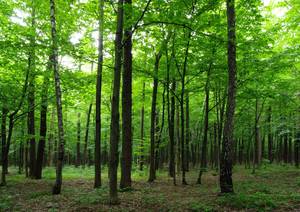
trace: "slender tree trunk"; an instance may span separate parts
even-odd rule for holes
[[[120,188],[131,188],[131,177],[132,155],[132,27],[131,23],[132,15],[132,0],[124,0],[124,4],[125,10],[124,14],[125,18],[124,43],[124,55],[123,72],[122,106],[122,144],[121,167],[121,173]]]
[[[169,175],[174,178],[174,184],[176,184],[175,178],[176,180],[175,167],[175,98],[174,94],[176,89],[176,83],[175,79],[173,79],[171,87],[172,92],[171,101],[171,108],[169,118],[169,134],[170,144],[169,146],[170,150],[169,169]]]
[[[140,149],[141,154],[140,157],[139,166],[140,171],[143,171],[144,159],[144,118],[145,110],[144,112],[145,95],[145,83],[143,83],[142,98],[142,102],[141,115],[140,134],[141,138]]]
[[[182,142],[180,138],[180,115],[179,104],[176,104],[176,134],[177,140],[176,138],[177,142],[177,172],[179,173],[181,169],[182,165],[181,167],[181,142]]]
[[[111,105],[111,115],[110,138],[110,147],[109,170],[109,189],[110,187],[109,196],[110,200],[109,200],[111,204],[116,204],[120,201],[118,200],[117,185],[117,175],[118,159],[119,155],[118,150],[118,146],[120,137],[119,114],[119,107],[120,85],[120,80],[122,60],[122,44],[123,22],[123,0],[118,0],[117,23],[115,42],[115,63],[113,85],[113,93]]]
[[[261,139],[260,137],[259,120],[259,114],[258,99],[256,99],[255,120],[255,124],[254,128],[255,132],[255,142],[254,159],[255,165],[257,165],[259,167],[261,163],[262,149]]]
[[[104,22],[104,0],[99,0],[98,2],[99,18],[98,23],[99,21],[99,26],[98,31],[99,29],[98,48],[98,64],[97,69],[96,102],[96,118],[95,139],[95,175],[94,186],[95,188],[99,188],[102,184],[101,179],[101,101],[102,93],[101,95],[102,89],[102,80],[103,58],[103,36],[104,26],[103,28]]]
[[[162,55],[161,56],[161,52],[159,52],[155,57],[155,65],[154,69],[153,86],[152,99],[151,114],[151,121],[150,140],[150,173],[149,177],[148,182],[152,182],[156,179],[155,162],[155,129],[156,123],[155,119],[156,115],[156,102],[157,98],[158,82],[158,76],[159,62]]]
[[[288,135],[287,132],[284,136],[283,141],[283,157],[284,163],[288,163]]]
[[[52,109],[50,125],[48,141],[48,164],[46,165],[50,166],[52,165],[53,157],[53,152],[52,152],[54,136],[54,124],[55,108],[53,107]]]
[[[162,114],[161,123],[161,127],[159,127],[158,122],[158,121],[156,122],[157,132],[156,148],[155,155],[155,169],[158,170],[161,159],[159,155],[160,155],[160,145],[162,137],[163,130],[164,126],[165,112],[165,94],[166,88],[164,85],[164,90],[162,96]],[[158,119],[158,113],[157,115],[157,121]]]
[[[35,132],[35,80],[35,28],[35,5],[32,5],[31,22],[31,30],[32,34],[30,37],[30,48],[28,62],[29,75],[28,96],[28,135],[30,143],[30,157],[29,176],[32,178],[36,177],[35,176],[36,160],[36,153]]]
[[[189,167],[190,153],[190,123],[189,118],[190,120],[189,115],[189,94],[190,93],[186,92],[186,133],[184,134],[186,134],[185,138],[186,146],[185,150],[186,149],[185,153],[186,157],[186,161],[185,168],[186,166],[186,171],[189,171]]]
[[[273,164],[273,143],[272,126],[272,110],[271,106],[269,106],[267,122],[268,122],[268,158],[271,164],[272,162]]]
[[[83,162],[83,169],[88,162],[88,154],[87,156],[88,151],[88,147],[89,133],[90,117],[91,116],[92,104],[90,104],[89,107],[87,115],[86,130],[85,134],[84,147]]]
[[[209,94],[210,90],[209,86],[210,80],[210,71],[212,64],[213,63],[210,63],[209,68],[207,72],[207,79],[205,89],[205,115],[204,120],[203,139],[201,155],[201,165],[199,174],[197,182],[197,184],[201,184],[202,183],[201,180],[203,172],[205,172],[207,167],[207,148],[208,136],[209,118]]]
[[[236,81],[236,46],[235,23],[235,4],[234,0],[227,0],[226,3],[227,8],[228,36],[228,92],[226,114],[226,119],[224,124],[223,137],[222,150],[220,162],[220,183],[221,193],[233,193],[232,170],[232,152],[233,140],[234,118],[235,109]]]
[[[5,160],[6,154],[6,147],[7,149],[6,142],[6,123],[8,110],[7,109],[4,105],[2,109],[1,133],[2,147],[2,151],[1,155],[2,159],[1,160],[2,164],[1,181],[0,186],[5,186],[6,184],[6,164]]]
[[[187,66],[188,52],[190,44],[191,32],[189,32],[188,35],[188,40],[185,52],[185,57],[184,61],[183,70],[181,77],[181,91],[180,106],[181,118],[180,116],[181,122],[181,157],[182,175],[182,183],[183,185],[187,185],[187,183],[185,178],[186,166],[186,154],[185,156],[186,151],[185,142],[185,124],[184,109],[184,105],[185,87],[185,78],[187,70]]]
[[[55,195],[61,193],[62,177],[62,172],[64,156],[64,143],[65,145],[64,136],[63,118],[62,107],[62,96],[61,89],[59,72],[58,67],[58,47],[57,42],[56,27],[55,6],[55,0],[50,0],[50,16],[51,26],[52,48],[52,63],[54,74],[55,85],[56,101],[57,110],[58,130],[58,134],[59,144],[57,161],[56,166],[56,178],[55,183],[53,187],[52,193]]]
[[[42,177],[42,169],[44,158],[45,146],[45,142],[47,130],[47,121],[48,97],[48,92],[49,80],[48,73],[46,73],[45,76],[43,84],[42,95],[42,99],[40,117],[40,138],[38,146],[38,150],[36,163],[35,176],[36,179],[41,179]],[[47,70],[51,70],[51,65],[50,67],[49,66]]]
[[[25,124],[25,119],[23,119],[24,121],[22,121],[22,127],[21,129],[22,139],[19,146],[19,164],[18,162],[19,168],[18,173],[21,174],[22,174],[24,166],[24,144],[23,140],[25,133],[25,128],[24,130],[26,123]]]
[[[300,138],[299,140],[300,136],[300,132],[298,132],[297,135],[297,139],[295,139],[294,148],[294,157],[295,165],[298,169],[299,168],[300,156]]]
[[[76,151],[76,162],[75,167],[79,167],[81,163],[80,150],[80,135],[81,131],[80,122],[80,118],[81,114],[79,112],[77,115],[77,136]]]

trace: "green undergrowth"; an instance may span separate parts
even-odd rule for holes
[[[110,206],[108,203],[109,188],[108,190],[107,168],[102,169],[102,187],[98,189],[93,189],[93,183],[94,171],[93,167],[77,168],[69,166],[65,166],[63,172],[63,181],[62,194],[57,196],[51,195],[51,190],[55,177],[55,168],[46,168],[43,172],[43,180],[38,180],[26,179],[23,175],[17,174],[17,169],[10,167],[6,187],[0,187],[0,211],[10,211],[24,208],[29,211],[34,208],[34,210],[59,211],[74,211],[99,209],[99,211],[138,211],[144,209],[150,209],[147,211],[197,211],[201,212],[226,211],[272,211],[276,210],[283,211],[295,211],[300,210],[300,170],[291,166],[271,165],[259,167],[253,175],[251,169],[246,169],[242,166],[235,166],[233,176],[235,194],[231,195],[219,195],[218,177],[216,170],[211,170],[205,173],[201,185],[195,184],[199,170],[194,170],[187,173],[188,186],[181,186],[179,175],[177,178],[177,186],[173,186],[172,179],[168,177],[167,170],[160,170],[157,174],[157,180],[153,183],[147,183],[148,171],[146,168],[142,171],[133,168],[133,189],[119,189],[119,197],[122,205],[117,206]]]

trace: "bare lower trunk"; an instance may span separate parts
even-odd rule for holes
[[[143,83],[142,100],[141,117],[141,122],[140,126],[141,124],[140,133],[141,139],[140,148],[140,152],[141,152],[139,164],[140,165],[139,168],[141,172],[143,170],[144,160],[144,116],[145,112],[144,110],[145,94],[145,83]]]
[[[94,187],[96,188],[100,187],[102,183],[101,180],[101,101],[102,93],[101,95],[102,89],[102,79],[103,57],[103,33],[104,27],[103,29],[104,19],[104,0],[100,0],[98,1],[99,21],[99,27],[98,54],[97,78],[96,89],[96,118],[95,139],[95,172]]]
[[[56,168],[56,178],[55,183],[53,187],[52,193],[55,195],[61,193],[62,177],[62,172],[64,156],[64,142],[65,144],[64,137],[63,117],[62,108],[62,98],[60,80],[59,72],[58,67],[58,48],[57,44],[56,27],[55,6],[55,0],[50,0],[50,15],[51,25],[52,47],[52,65],[54,73],[55,88],[56,100],[57,111],[58,127],[58,135],[59,143],[57,159]]]
[[[118,199],[117,186],[117,171],[119,154],[118,151],[118,146],[120,137],[119,114],[120,78],[121,73],[122,57],[122,45],[123,23],[123,0],[118,0],[117,24],[116,34],[115,41],[115,63],[113,85],[113,93],[111,105],[111,115],[110,138],[110,146],[109,169],[109,200],[111,204],[116,204],[120,201]]]
[[[228,92],[226,114],[226,119],[224,125],[223,136],[222,151],[220,159],[220,183],[221,193],[233,193],[232,170],[232,152],[233,140],[234,118],[235,108],[236,102],[235,104],[236,86],[236,46],[235,23],[235,4],[234,0],[227,0],[226,3],[227,8],[228,36]]]
[[[125,9],[125,19],[124,42],[124,54],[123,71],[122,108],[122,133],[123,139],[122,137],[121,173],[120,188],[131,188],[131,177],[132,155],[132,29],[131,22],[132,4],[132,0],[124,0],[125,4],[124,3]]]
[[[38,146],[37,161],[36,160],[35,178],[37,179],[41,179],[42,177],[42,169],[44,158],[45,146],[45,142],[47,130],[47,114],[48,102],[47,100],[48,96],[48,92],[49,78],[47,74],[44,79],[44,83],[42,93],[42,100],[40,118],[40,138]],[[47,70],[50,70],[50,66],[49,69]]]

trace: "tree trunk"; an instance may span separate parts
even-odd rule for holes
[[[140,134],[141,139],[140,148],[140,155],[141,153],[140,157],[139,166],[140,171],[143,171],[144,159],[144,118],[145,110],[144,112],[145,95],[145,82],[143,83],[142,98],[142,104],[141,113]]]
[[[172,92],[171,101],[169,120],[169,136],[170,142],[169,146],[170,150],[169,165],[169,175],[175,179],[176,175],[175,172],[175,133],[175,97],[176,83],[175,79],[173,79],[171,87]],[[174,185],[176,182],[174,179]]]
[[[81,129],[81,119],[80,121],[81,114],[79,113],[78,112],[77,128],[77,137],[76,152],[76,162],[75,167],[79,167],[81,163],[81,154],[80,149]]]
[[[48,160],[47,165],[50,166],[52,165],[53,157],[53,152],[52,152],[54,136],[54,120],[55,112],[55,108],[53,107],[52,109],[50,125],[48,141],[48,158],[47,158]]]
[[[22,138],[20,139],[22,139],[19,146],[19,160],[18,167],[19,165],[18,173],[21,174],[22,174],[24,166],[24,144],[23,140],[25,135],[25,129],[24,129],[26,124],[25,121],[25,119],[22,120],[22,125],[21,132]]]
[[[96,94],[96,118],[95,139],[95,173],[94,186],[95,188],[99,188],[102,184],[101,179],[101,112],[102,82],[103,57],[103,36],[104,26],[103,28],[104,22],[104,0],[99,0],[98,2],[99,18],[98,23],[99,21],[98,31],[99,29],[98,51],[98,60],[97,73]]]
[[[203,139],[201,155],[201,165],[199,174],[197,182],[197,184],[201,184],[202,183],[201,180],[203,172],[205,172],[207,167],[207,148],[208,136],[209,118],[209,94],[210,90],[209,86],[210,80],[210,70],[212,65],[212,61],[209,65],[209,68],[207,72],[207,79],[205,89],[205,115],[204,120]]]
[[[131,23],[132,15],[132,0],[124,0],[124,4],[125,10],[124,14],[125,18],[124,43],[124,55],[123,72],[122,106],[122,144],[121,167],[121,173],[120,188],[131,188],[131,177],[132,155],[132,27]]]
[[[273,144],[272,127],[272,110],[271,106],[269,106],[267,122],[268,122],[268,158],[271,164],[272,162],[273,164]]]
[[[113,85],[113,93],[111,105],[111,115],[110,138],[110,147],[109,170],[109,189],[110,187],[109,196],[110,200],[109,200],[111,204],[116,204],[120,201],[118,200],[117,187],[117,175],[118,159],[119,155],[118,150],[118,146],[120,137],[119,114],[119,107],[120,85],[120,79],[122,60],[122,44],[123,22],[123,0],[118,0],[117,23],[116,33],[115,40],[115,63]]]
[[[52,63],[54,74],[55,88],[56,100],[57,112],[58,130],[58,134],[59,144],[57,161],[56,166],[56,178],[55,183],[53,187],[52,193],[55,195],[61,193],[62,177],[62,172],[64,156],[64,143],[65,145],[64,138],[63,116],[62,109],[62,96],[61,89],[59,72],[58,67],[58,47],[57,42],[56,27],[55,6],[55,0],[50,0],[50,16],[51,26],[52,48]]]
[[[188,39],[186,48],[185,52],[185,56],[183,68],[183,71],[181,75],[181,90],[180,107],[181,117],[180,115],[181,123],[181,157],[182,175],[182,183],[183,185],[187,185],[186,178],[185,180],[186,164],[186,158],[185,135],[185,124],[184,109],[184,105],[185,87],[185,78],[187,70],[187,66],[188,52],[190,44],[191,32],[189,32],[188,35]]]
[[[298,169],[299,168],[300,156],[300,132],[298,132],[297,135],[297,137],[294,142],[295,142],[294,145],[294,157],[295,165]]]
[[[189,167],[190,153],[190,123],[189,118],[190,120],[189,115],[189,94],[190,93],[186,92],[186,133],[184,134],[186,134],[185,138],[186,146],[185,150],[186,149],[185,153],[186,157],[186,161],[185,168],[186,166],[186,171],[189,171]]]
[[[28,62],[29,75],[28,96],[28,134],[30,146],[30,155],[29,160],[30,158],[29,167],[29,176],[32,178],[36,177],[35,176],[36,160],[36,153],[35,132],[35,9],[33,4],[32,6],[31,21],[31,30],[32,34],[30,37],[30,48]]]
[[[221,193],[233,193],[232,170],[232,152],[233,140],[234,118],[235,108],[236,102],[235,104],[236,86],[236,46],[235,23],[235,4],[234,0],[226,0],[227,12],[227,16],[228,28],[227,26],[228,34],[228,92],[226,114],[226,119],[224,125],[223,136],[222,151],[220,161],[220,183]]]
[[[6,164],[5,160],[6,154],[6,147],[7,149],[6,142],[6,127],[7,115],[8,111],[6,107],[4,106],[3,105],[2,112],[1,131],[2,149],[2,155],[1,153],[2,161],[1,159],[2,164],[1,181],[1,186],[5,186],[6,184]]]
[[[36,179],[41,179],[42,177],[42,169],[44,158],[45,146],[45,142],[47,130],[47,120],[48,96],[48,92],[49,80],[48,73],[46,73],[45,76],[43,84],[42,95],[42,99],[40,117],[40,138],[38,146],[38,150],[36,163],[35,176]],[[49,70],[51,70],[51,66],[47,68],[47,72]]]
[[[288,135],[287,132],[284,136],[283,141],[284,139],[283,148],[283,157],[284,163],[288,163]]]
[[[152,99],[151,114],[151,121],[150,140],[150,173],[149,177],[148,182],[152,182],[156,179],[155,162],[155,129],[156,123],[155,119],[156,115],[156,102],[157,98],[158,82],[158,76],[159,62],[162,55],[161,56],[161,52],[159,52],[155,57],[155,65],[154,69],[153,86]]]
[[[89,108],[87,115],[86,130],[85,136],[84,147],[83,162],[83,169],[85,166],[88,162],[87,152],[88,146],[89,132],[90,116],[91,116],[92,104],[91,105],[90,103]]]
[[[161,159],[159,155],[160,155],[160,146],[163,130],[164,126],[165,108],[165,94],[166,88],[164,85],[164,90],[162,96],[162,114],[161,123],[161,127],[159,127],[158,121],[159,117],[158,116],[160,114],[157,114],[157,122],[156,121],[157,135],[156,145],[155,156],[155,169],[158,170],[160,162]]]

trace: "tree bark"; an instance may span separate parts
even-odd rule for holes
[[[59,141],[58,154],[56,165],[56,178],[55,183],[53,187],[52,194],[56,195],[61,193],[62,177],[62,172],[64,156],[64,146],[65,142],[64,137],[63,116],[62,109],[62,97],[60,81],[60,77],[58,67],[58,47],[57,42],[56,25],[55,2],[55,0],[50,0],[50,16],[51,26],[52,48],[52,65],[54,73],[55,88],[56,100],[57,111],[58,131],[58,137]]]
[[[186,154],[185,139],[185,124],[184,109],[184,105],[185,87],[185,78],[187,70],[187,66],[188,52],[190,44],[191,32],[189,32],[188,35],[188,39],[186,48],[185,53],[185,57],[184,61],[183,70],[181,77],[181,90],[180,107],[181,117],[180,115],[181,123],[181,157],[182,175],[182,183],[183,185],[187,185],[186,178],[185,180],[186,164],[186,157],[185,152]]]
[[[76,152],[76,162],[75,167],[79,167],[81,163],[81,153],[80,148],[81,144],[80,146],[81,134],[81,121],[80,119],[81,115],[79,112],[77,116],[78,117],[77,124],[77,137]]]
[[[268,158],[271,164],[272,162],[273,164],[273,143],[272,126],[272,108],[270,105],[268,111],[268,116],[267,120],[268,124]]]
[[[123,74],[122,105],[122,144],[121,167],[121,173],[120,188],[131,188],[131,177],[132,155],[132,27],[131,23],[132,15],[132,0],[124,0],[124,4],[125,10],[124,14],[125,18],[124,43],[124,55],[123,70]]]
[[[139,166],[140,171],[143,171],[144,159],[144,118],[145,110],[144,112],[145,95],[145,82],[143,83],[142,98],[142,103],[141,114],[140,135],[141,139],[140,148],[140,155],[141,153],[140,157]]]
[[[44,158],[45,146],[45,142],[47,130],[47,119],[48,99],[48,94],[49,78],[47,72],[44,77],[43,87],[42,92],[42,100],[40,112],[40,138],[38,146],[37,158],[36,162],[35,177],[37,179],[41,179],[42,177],[42,169]],[[47,68],[47,71],[51,69],[50,68],[51,66],[49,65],[50,67]]]
[[[153,86],[152,99],[151,114],[151,121],[150,140],[150,173],[149,177],[148,182],[152,182],[156,179],[155,162],[155,129],[156,123],[155,119],[156,115],[156,102],[157,98],[158,82],[158,76],[159,62],[162,56],[161,51],[155,56],[155,65],[154,69]]]
[[[175,179],[176,175],[175,177],[175,98],[174,94],[176,89],[176,82],[174,78],[173,77],[171,88],[172,91],[170,111],[169,119],[169,135],[170,143],[169,147],[170,149],[169,168],[169,175]],[[176,184],[176,181],[173,182]]]
[[[6,125],[8,109],[7,110],[6,106],[3,106],[2,111],[1,131],[2,149],[2,156],[1,154],[2,160],[1,158],[2,167],[1,178],[1,182],[0,186],[5,186],[6,184],[6,163],[5,159],[6,155],[6,147],[7,149],[6,142]]]
[[[220,161],[220,183],[221,193],[233,193],[232,170],[232,152],[233,140],[234,120],[236,92],[236,46],[235,23],[235,0],[226,0],[227,12],[227,21],[228,25],[227,29],[228,33],[228,89],[227,103],[226,114],[226,119],[224,125],[223,136],[222,151]]]
[[[202,182],[201,180],[203,172],[205,172],[207,167],[207,148],[208,136],[209,118],[209,103],[210,81],[210,70],[212,65],[212,61],[209,65],[209,68],[207,72],[207,79],[205,89],[205,115],[204,120],[203,139],[201,155],[201,165],[199,174],[197,182],[197,184],[201,184]]]
[[[190,121],[189,114],[190,116],[189,111],[189,92],[186,92],[186,133],[184,134],[186,134],[185,138],[186,146],[185,150],[186,149],[185,153],[186,157],[186,164],[185,162],[186,171],[189,171],[189,167],[190,153]]]
[[[116,33],[115,40],[115,63],[113,85],[113,93],[111,105],[111,115],[110,138],[110,146],[109,169],[109,200],[111,204],[115,204],[119,203],[117,189],[117,175],[118,159],[119,155],[118,150],[118,146],[120,137],[119,114],[119,107],[120,85],[120,80],[122,60],[122,45],[123,23],[123,0],[118,0],[117,23]]]
[[[89,131],[90,119],[92,107],[92,103],[91,105],[90,103],[89,108],[87,115],[86,130],[85,134],[84,147],[83,162],[83,169],[85,166],[88,162],[87,151],[88,147]]]
[[[94,186],[95,188],[99,188],[102,184],[101,179],[101,101],[102,93],[101,95],[102,89],[102,80],[103,58],[103,36],[104,26],[103,28],[104,22],[104,0],[99,0],[98,4],[99,16],[99,25],[98,32],[99,30],[98,47],[98,60],[97,73],[96,94],[96,118],[95,139],[95,173]]]
[[[30,146],[29,169],[29,176],[32,178],[36,177],[35,176],[36,160],[36,152],[35,131],[35,79],[35,27],[35,7],[36,6],[32,5],[31,20],[31,30],[32,34],[30,37],[30,48],[28,61],[29,75],[28,96],[28,124],[27,122],[28,128],[28,134]]]

